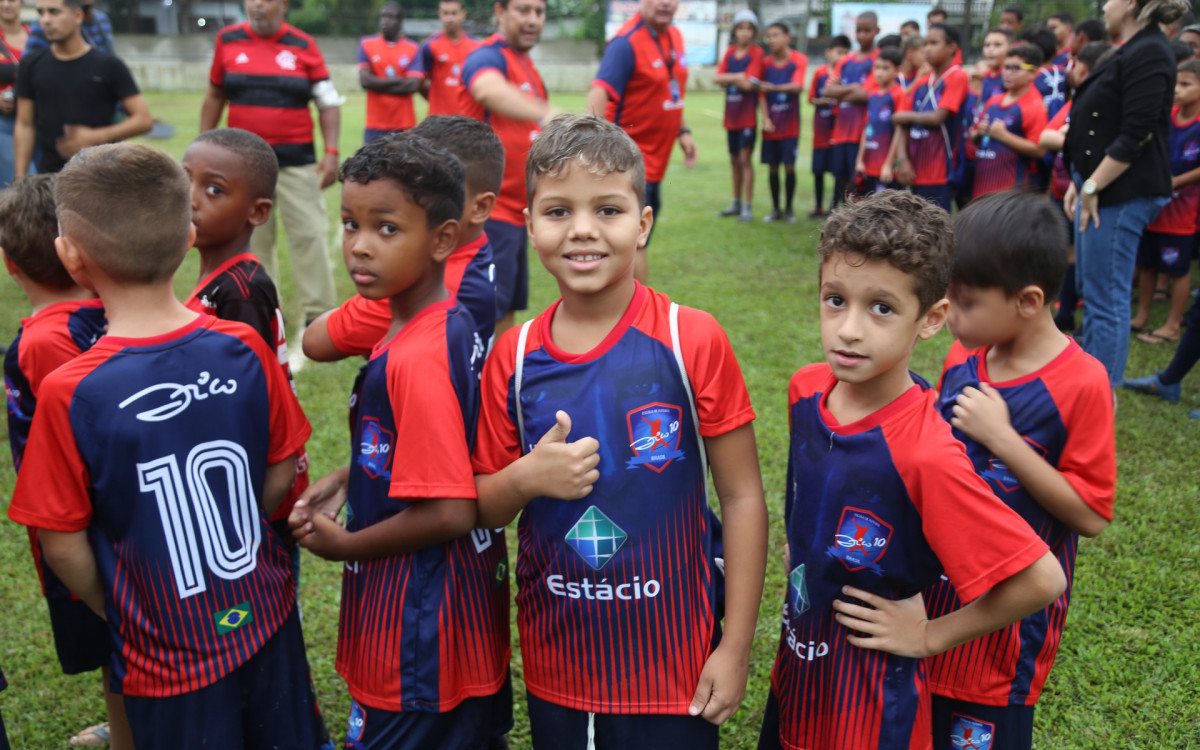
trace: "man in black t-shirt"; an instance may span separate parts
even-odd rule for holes
[[[33,155],[35,139],[42,151],[37,169],[42,172],[58,172],[75,153],[89,146],[123,140],[149,131],[153,123],[149,109],[127,67],[116,57],[93,49],[83,38],[80,29],[83,19],[82,0],[36,0],[39,22],[50,44],[49,48],[32,52],[23,57],[16,82],[17,114],[14,136],[14,147],[17,178],[26,175]],[[128,119],[113,124],[113,116],[117,103],[121,103],[128,114]]]

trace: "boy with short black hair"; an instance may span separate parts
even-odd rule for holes
[[[1042,59],[1040,50],[1031,44],[1021,43],[1012,48],[1005,60],[1003,76],[1006,91],[993,97],[984,104],[983,110],[970,132],[970,139],[976,144],[973,198],[1003,190],[1032,188],[1041,165],[1040,161],[1047,151],[1038,143],[1047,121],[1047,114],[1040,93],[1032,86]]]
[[[814,177],[814,189],[815,209],[807,217],[811,219],[821,219],[827,214],[823,207],[826,174],[832,171],[832,134],[835,122],[837,99],[826,95],[825,88],[831,74],[843,57],[850,52],[851,44],[849,38],[844,35],[839,35],[832,38],[825,52],[826,63],[816,68],[809,89],[808,100],[814,107],[812,133],[812,170]]]
[[[1057,653],[1067,615],[1079,534],[1096,537],[1112,519],[1116,472],[1112,393],[1104,367],[1055,326],[1051,304],[1067,267],[1068,231],[1053,205],[1036,195],[1004,191],[975,201],[954,220],[958,246],[950,289],[949,327],[958,340],[948,355],[940,383],[938,409],[965,446],[970,461],[998,499],[1018,513],[1045,542],[1068,578],[1068,589],[1047,606],[1006,627],[931,658],[927,664],[933,700],[934,747],[963,747],[964,738],[1006,750],[1031,748],[1034,709]],[[952,572],[925,592],[929,617],[945,616],[963,606],[955,589],[961,579]]]
[[[892,114],[898,110],[904,101],[904,90],[897,80],[898,71],[904,57],[898,47],[886,47],[880,50],[875,62],[874,74],[878,88],[870,94],[867,103],[868,116],[856,161],[855,173],[864,177],[862,191],[867,194],[890,187],[893,182],[892,168],[888,159],[893,136]]]
[[[888,190],[847,206],[827,219],[820,241],[821,338],[827,362],[804,367],[792,378],[789,389],[791,435],[785,509],[790,571],[780,640],[759,747],[817,750],[853,747],[888,748],[930,747],[931,742],[923,659],[1008,624],[1050,603],[1066,586],[1061,569],[1044,544],[1019,516],[996,499],[975,473],[962,448],[936,410],[936,392],[907,369],[916,341],[932,337],[945,322],[948,304],[944,297],[953,261],[954,236],[947,214],[907,192]],[[974,601],[951,617],[927,620],[920,593],[945,570]]]
[[[761,162],[769,168],[768,178],[772,201],[772,211],[763,220],[767,222],[784,221],[794,224],[797,220],[793,208],[796,183],[794,164],[798,153],[798,142],[800,130],[800,95],[803,90],[807,70],[808,58],[802,53],[791,48],[790,30],[785,23],[777,21],[768,26],[766,36],[769,54],[763,61],[762,80],[759,85],[763,124],[763,141],[761,149]],[[784,197],[785,201],[781,211],[779,172],[781,163],[785,173]]]
[[[508,524],[520,513],[517,606],[533,748],[674,748],[697,750],[717,747],[719,725],[737,709],[743,695],[765,568],[766,514],[752,426],[754,415],[732,348],[720,326],[705,312],[679,307],[633,279],[634,256],[651,229],[641,153],[622,129],[592,116],[562,116],[552,121],[532,146],[527,168],[530,237],[544,265],[556,279],[563,298],[522,328],[504,334],[484,369],[482,416],[474,460],[480,497],[478,525],[491,528]],[[725,588],[725,633],[718,623],[713,517],[707,503],[706,476],[709,461],[722,509]],[[569,434],[588,436],[567,443]]]
[[[6,268],[33,306],[30,316],[24,319],[4,358],[4,374],[8,408],[8,437],[15,469],[20,470],[41,384],[48,374],[92,346],[104,333],[105,322],[103,306],[91,291],[77,285],[62,265],[53,247],[58,228],[53,194],[54,174],[23,177],[0,193],[0,247]],[[109,666],[111,654],[107,624],[69,591],[66,585],[45,565],[36,527],[27,527],[34,563],[49,610],[51,631],[62,672],[69,675],[102,670],[102,688],[108,715],[106,723],[87,728],[78,737],[94,736],[120,750],[133,747],[120,695],[109,691]]]
[[[165,153],[139,143],[85,148],[61,172],[54,187],[60,235],[55,244],[66,271],[103,301],[109,325],[106,337],[45,378],[9,514],[14,521],[38,527],[47,564],[92,609],[107,616],[112,647],[112,689],[122,693],[136,747],[315,747],[313,724],[294,719],[315,712],[286,549],[266,521],[295,480],[297,452],[311,431],[272,350],[246,325],[196,314],[175,299],[172,278],[193,240],[188,180],[179,165]]]
[[[1072,13],[1064,10],[1055,13],[1049,16],[1046,22],[1046,27],[1054,34],[1057,48],[1055,54],[1050,61],[1061,68],[1067,69],[1071,56],[1070,44],[1074,28],[1074,17]]]
[[[511,684],[507,678],[509,657],[507,560],[503,535],[475,527],[476,495],[470,453],[478,405],[478,377],[484,353],[469,311],[448,293],[444,281],[445,262],[457,246],[466,172],[458,158],[409,131],[370,141],[341,166],[344,262],[360,295],[370,300],[388,299],[393,321],[356,380],[351,403],[353,463],[318,481],[296,505],[290,522],[302,545],[327,560],[344,561],[337,667],[352,697],[346,746],[368,750],[399,747],[480,748],[511,727]],[[332,519],[345,503],[345,527]]]
[[[476,332],[486,351],[490,350],[498,314],[491,247],[484,229],[500,191],[505,157],[503,146],[493,130],[480,121],[463,116],[431,115],[410,131],[456,156],[464,165],[466,172],[464,210],[460,219],[458,245],[447,261],[444,278],[447,289],[470,313],[476,324]],[[306,356],[317,361],[334,361],[355,355],[369,355],[391,325],[392,315],[388,299],[372,300],[356,294],[336,309],[320,316],[305,331],[303,343]]]

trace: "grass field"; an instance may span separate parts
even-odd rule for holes
[[[1035,739],[1038,748],[1200,748],[1200,450],[1200,422],[1187,419],[1187,410],[1200,405],[1200,379],[1194,375],[1185,382],[1181,406],[1122,392],[1116,420],[1120,479],[1115,523],[1099,538],[1080,544],[1073,605],[1058,661],[1037,712]],[[688,98],[688,117],[700,147],[699,165],[689,171],[676,162],[663,185],[664,207],[650,255],[652,284],[681,303],[710,311],[726,328],[739,357],[758,417],[756,429],[771,521],[768,576],[745,703],[722,730],[724,748],[755,748],[779,631],[780,598],[784,588],[782,507],[787,444],[786,383],[797,368],[820,359],[815,250],[819,224],[741,224],[712,215],[728,203],[729,168],[717,94]],[[23,528],[0,521],[0,662],[11,686],[0,697],[0,706],[15,749],[65,748],[68,736],[103,717],[96,676],[63,677],[58,668]],[[343,735],[349,699],[334,669],[341,567],[305,554],[302,593],[308,651],[322,707],[336,736]],[[300,397],[315,430],[308,447],[315,479],[347,461],[346,400],[358,362],[307,365],[296,377]],[[178,157],[195,134],[199,120],[200,95],[155,94],[148,96],[154,115],[177,126],[175,138],[158,144]],[[15,284],[0,284],[0,340],[10,341],[28,307]],[[946,332],[919,346],[912,369],[933,380],[952,341]],[[1174,347],[1132,343],[1129,372],[1138,376],[1165,365]],[[362,94],[352,94],[343,110],[342,155],[350,154],[361,140]],[[531,312],[540,311],[556,298],[556,288],[534,259],[531,283]],[[518,700],[512,747],[529,747],[518,658],[513,658]],[[300,318],[289,270],[278,282],[292,329]],[[188,257],[175,283],[181,297],[189,293],[198,276],[195,257]],[[811,211],[811,182],[804,150],[797,213]],[[7,459],[0,460],[0,504],[6,509],[15,476]],[[554,97],[565,110],[582,111],[582,95]],[[758,215],[769,203],[764,170],[758,176]],[[334,249],[339,290],[347,296],[353,291]],[[339,193],[336,186],[325,195],[335,218]],[[1156,326],[1165,316],[1165,302],[1153,311]]]

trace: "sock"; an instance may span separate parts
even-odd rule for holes
[[[1180,382],[1200,359],[1200,301],[1193,303],[1185,316],[1186,325],[1174,355],[1168,367],[1160,373],[1160,381],[1166,385],[1173,385]]]
[[[814,176],[814,191],[816,207],[816,211],[819,213],[823,204],[824,189],[825,185],[824,174],[822,173]]]
[[[776,213],[780,210],[779,191],[780,187],[778,171],[770,171],[768,175],[769,186],[772,200],[773,209]]]
[[[831,201],[830,208],[831,210],[844,201],[848,184],[848,180],[835,179],[834,194]]]
[[[785,173],[785,184],[786,212],[793,212],[793,201],[796,189],[796,176],[794,171],[789,171]]]

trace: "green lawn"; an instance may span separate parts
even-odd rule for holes
[[[1039,748],[1200,748],[1200,511],[1199,422],[1187,419],[1187,410],[1200,405],[1200,379],[1194,376],[1184,383],[1182,406],[1122,392],[1117,418],[1120,481],[1116,522],[1098,539],[1080,544],[1073,607],[1060,655],[1037,714],[1036,743]],[[755,748],[779,629],[780,598],[784,588],[782,504],[786,457],[786,382],[795,369],[821,359],[817,311],[816,222],[789,225],[741,224],[712,215],[728,203],[729,168],[720,116],[722,99],[712,94],[688,97],[688,117],[700,147],[700,163],[690,171],[675,163],[664,184],[664,208],[650,254],[652,284],[679,302],[711,311],[726,328],[737,352],[758,415],[757,434],[771,520],[769,567],[745,705],[723,728],[725,748]],[[61,748],[75,731],[103,717],[96,677],[63,678],[58,669],[23,529],[5,521],[0,524],[0,660],[10,684],[0,703],[15,748]],[[320,700],[335,734],[343,734],[349,700],[334,667],[341,566],[305,555],[302,591],[306,636]],[[336,365],[309,364],[296,376],[300,398],[315,429],[309,450],[316,478],[347,460],[346,400],[357,362]],[[198,126],[200,95],[155,94],[148,96],[154,115],[177,126],[177,137],[159,144],[179,157]],[[11,340],[28,305],[14,284],[0,284],[0,340]],[[944,333],[919,347],[912,368],[934,379],[952,339]],[[363,111],[362,94],[352,94],[343,112],[342,155],[349,155],[360,140]],[[1141,375],[1166,364],[1174,348],[1132,343],[1130,373]],[[552,281],[535,262],[531,282],[531,310],[542,310],[557,297]],[[278,280],[292,329],[300,317],[289,270]],[[798,213],[811,210],[811,182],[803,149]],[[185,296],[197,280],[195,257],[189,257],[177,279],[177,291]],[[529,746],[520,684],[513,748]],[[0,505],[5,506],[15,478],[8,460],[0,461]],[[765,173],[759,173],[757,209],[761,217],[768,202]],[[567,110],[582,111],[582,95],[554,97]],[[347,297],[353,289],[337,261],[339,290]],[[1154,309],[1156,326],[1165,316],[1165,302]],[[326,192],[335,217],[339,192]],[[519,684],[520,661],[512,663]]]

